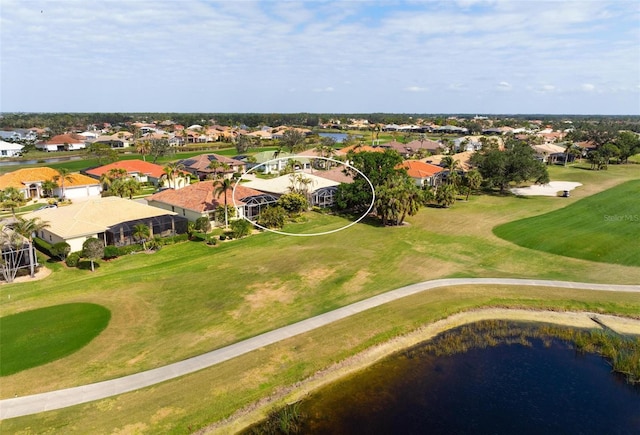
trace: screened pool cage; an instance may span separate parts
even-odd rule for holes
[[[133,236],[136,225],[143,224],[150,228],[151,238],[158,236],[165,237],[186,233],[188,220],[181,216],[164,215],[160,216],[135,220],[121,223],[110,227],[105,233],[105,241],[107,245],[123,246],[139,242]]]
[[[331,186],[327,187],[321,188],[313,192],[311,200],[313,206],[324,208],[332,207],[334,205],[335,199],[338,189],[337,187]]]
[[[276,196],[269,194],[262,194],[260,195],[256,195],[243,198],[241,200],[244,204],[244,213],[246,218],[252,221],[255,221],[263,210],[272,205],[277,203],[278,199]]]

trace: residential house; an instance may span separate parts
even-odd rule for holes
[[[418,160],[406,160],[399,165],[399,167],[406,169],[407,173],[414,181],[416,185],[420,187],[435,186],[438,184],[438,178],[445,168]]]
[[[69,244],[72,252],[81,251],[84,241],[90,238],[98,238],[108,245],[122,246],[137,242],[133,236],[134,228],[137,224],[144,224],[149,228],[152,236],[167,236],[185,233],[187,229],[187,220],[183,217],[169,211],[143,204],[139,202],[117,197],[93,198],[93,199],[55,208],[48,208],[32,212],[25,215],[26,219],[39,218],[50,225],[38,232],[37,236],[51,244],[65,242]]]
[[[72,134],[61,134],[53,137],[46,141],[36,143],[36,148],[47,152],[60,151],[74,151],[86,148],[86,140],[83,136]]]
[[[278,151],[265,151],[255,154],[253,157],[252,162],[247,162],[247,166],[249,170],[256,168],[258,168],[254,171],[266,174],[278,174],[286,169],[288,163],[291,159],[293,162],[293,169],[305,169],[309,168],[311,164],[309,158],[299,155],[295,155],[290,153]]]
[[[17,143],[12,143],[0,140],[0,157],[14,157],[22,155],[22,150],[24,146]]]
[[[224,156],[216,154],[202,154],[191,158],[179,160],[177,163],[183,165],[186,171],[192,174],[202,181],[210,177],[221,176],[225,178],[232,178],[234,173],[241,173],[245,171],[246,165],[244,162]]]
[[[216,194],[215,180],[207,180],[190,185],[178,191],[172,190],[165,190],[157,193],[147,198],[147,203],[151,206],[177,213],[194,223],[198,218],[205,217],[215,224],[221,220],[216,220],[216,214],[219,208],[225,206],[225,195],[227,207],[235,207],[235,218],[241,218],[253,214],[249,209],[253,199],[263,196],[263,192],[238,184],[235,188],[235,195],[233,189],[223,193]],[[274,203],[277,199],[272,197],[270,203]]]
[[[179,189],[189,185],[190,181],[189,172],[183,171],[172,179],[169,180],[163,166],[137,159],[131,160],[123,160],[87,170],[84,172],[89,176],[94,178],[100,180],[103,175],[114,169],[122,169],[126,171],[128,176],[141,183],[150,183],[157,187],[161,187]]]
[[[37,131],[34,129],[16,129],[12,130],[0,130],[0,140],[23,141],[33,141],[37,140]]]
[[[126,134],[126,135],[122,132],[111,135],[102,135],[97,137],[93,139],[89,139],[88,142],[92,144],[98,143],[99,144],[103,144],[115,149],[127,148],[131,146],[130,138],[133,137],[131,133]]]
[[[23,192],[25,199],[38,199],[44,197],[43,183],[46,181],[56,181],[58,185],[53,191],[53,195],[59,197],[64,197],[68,199],[86,199],[100,196],[102,188],[99,182],[92,178],[78,173],[70,173],[67,180],[56,180],[60,173],[56,170],[48,167],[37,167],[35,168],[26,168],[0,175],[0,190],[4,190],[8,187],[14,187]]]
[[[296,172],[269,179],[263,179],[259,178],[243,183],[243,187],[248,187],[264,193],[272,195],[276,198],[295,189],[307,190],[307,195],[311,205],[323,207],[328,207],[333,205],[334,197],[341,182],[328,178],[317,175],[325,171],[317,171],[312,173],[306,172]]]
[[[403,158],[409,158],[417,154],[424,153],[429,153],[434,154],[439,152],[443,148],[441,143],[426,139],[414,140],[405,144],[395,141],[393,141],[380,145],[380,148],[385,149],[392,149],[398,152]]]

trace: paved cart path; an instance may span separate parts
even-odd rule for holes
[[[614,285],[545,280],[514,279],[504,278],[462,278],[458,279],[441,279],[418,283],[393,290],[349,305],[239,342],[195,357],[154,369],[106,381],[33,395],[0,400],[0,420],[39,413],[85,403],[133,391],[201,370],[277,342],[315,329],[364,311],[407,296],[437,288],[449,286],[490,284],[498,285],[537,286],[589,290],[623,292],[640,292],[640,285]]]

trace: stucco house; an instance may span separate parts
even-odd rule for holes
[[[407,173],[414,181],[416,185],[420,187],[433,186],[437,185],[437,175],[443,172],[444,168],[418,160],[406,160],[398,166],[406,169]]]
[[[57,135],[46,141],[36,143],[36,148],[47,152],[58,151],[74,151],[84,149],[86,148],[86,140],[83,136],[72,134],[60,134],[62,135]]]
[[[172,190],[164,190],[146,198],[147,203],[151,206],[177,213],[192,222],[202,217],[207,217],[215,226],[216,222],[216,212],[218,208],[225,205],[225,197],[221,194],[215,195],[215,180],[207,180],[190,185],[178,191]],[[260,198],[263,192],[250,188],[245,185],[238,185],[235,190],[235,197],[232,189],[225,192],[227,207],[233,207],[235,198],[236,209],[234,218],[239,218],[253,216],[253,204],[260,204]],[[271,202],[275,202],[277,198],[273,198]]]
[[[245,163],[228,157],[216,154],[204,154],[190,158],[180,160],[176,163],[183,165],[186,171],[192,174],[200,180],[204,180],[211,176],[219,175],[225,178],[231,178],[234,173],[242,173],[245,169]]]
[[[87,238],[98,238],[108,245],[120,246],[130,244],[135,242],[132,235],[134,226],[141,223],[146,225],[150,228],[152,235],[169,236],[186,232],[187,226],[187,220],[175,213],[146,205],[136,201],[115,197],[93,199],[55,208],[48,208],[32,212],[25,215],[26,219],[39,218],[48,223],[49,227],[41,229],[36,236],[52,244],[63,242],[69,243],[72,252],[82,250],[82,245]]]
[[[22,150],[24,146],[17,143],[12,143],[0,140],[0,157],[15,157],[21,155]]]
[[[34,168],[27,168],[21,169],[0,175],[0,190],[4,190],[8,187],[14,187],[22,192],[26,199],[39,199],[45,197],[43,186],[44,181],[55,181],[59,186],[52,190],[53,196],[62,197],[69,199],[85,199],[100,196],[102,188],[99,182],[92,178],[78,173],[69,174],[68,179],[63,181],[58,178],[59,174],[57,170],[47,167],[38,167]]]
[[[114,169],[123,169],[127,172],[128,176],[142,183],[150,183],[157,187],[180,189],[190,184],[190,177],[187,172],[183,172],[171,180],[168,180],[167,175],[164,171],[164,167],[153,163],[144,161],[137,159],[131,160],[122,160],[85,171],[86,175],[98,180],[105,174]]]

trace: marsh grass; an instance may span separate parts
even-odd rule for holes
[[[444,332],[428,342],[402,352],[406,357],[413,358],[418,357],[424,353],[440,356],[466,352],[471,349],[516,344],[527,346],[532,346],[531,339],[537,339],[545,341],[554,338],[559,339],[572,346],[578,351],[599,354],[611,364],[613,371],[623,374],[629,383],[640,383],[640,336],[625,337],[609,330],[568,328],[551,325],[546,325],[510,322],[501,320],[487,320],[464,326]]]

